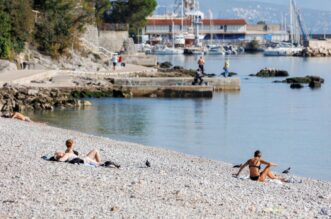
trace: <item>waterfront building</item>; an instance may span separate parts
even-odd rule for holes
[[[199,27],[199,33],[202,40],[208,41],[212,40],[218,42],[235,42],[256,40],[261,41],[270,41],[277,42],[289,40],[289,34],[284,30],[280,24],[249,24],[243,19],[206,19],[202,18]],[[194,35],[194,25],[193,20],[189,17],[184,18],[168,16],[155,16],[147,18],[147,23],[143,30],[143,34],[148,36],[151,41],[154,39],[162,40],[166,42],[170,41],[177,36],[182,35],[186,37],[186,44],[190,44],[192,42],[188,39]]]
[[[262,42],[269,41],[276,42],[289,41],[289,33],[285,30],[284,29],[281,24],[247,24],[246,29],[246,34],[245,39],[248,41],[256,40]]]
[[[246,21],[243,19],[201,19],[201,23],[199,26],[199,33],[202,37],[203,40],[225,40],[223,41],[232,40],[236,40],[236,41],[245,39],[246,25]],[[147,19],[147,23],[143,31],[143,34],[148,35],[150,39],[157,37],[160,37],[164,40],[171,40],[173,35],[184,35],[188,36],[193,34],[194,30],[194,26],[192,18],[188,18],[180,19],[182,18],[162,17],[151,17]]]

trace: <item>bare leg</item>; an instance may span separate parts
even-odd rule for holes
[[[91,158],[91,159],[95,160],[99,163],[101,162],[101,158],[100,154],[98,150],[94,149],[95,150],[91,150],[87,155],[87,157]]]
[[[272,179],[278,179],[278,177],[274,175],[271,171],[269,171],[267,176]]]
[[[284,179],[278,177],[272,173],[270,169],[272,167],[270,166],[266,166],[264,170],[261,173],[259,179],[260,182],[264,182],[267,177],[269,177],[271,179],[278,179],[285,182]]]
[[[268,165],[267,165],[264,170],[260,173],[259,181],[262,182],[264,182],[266,178],[269,174],[270,172],[270,167],[272,166]]]

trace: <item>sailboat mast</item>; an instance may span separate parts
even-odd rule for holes
[[[182,5],[181,10],[181,23],[182,29],[183,31],[184,23],[184,0],[182,0],[182,1],[181,5],[182,3],[181,7]]]
[[[175,44],[174,39],[175,41],[174,36],[174,22],[172,19],[172,48],[176,47],[175,46]]]
[[[291,43],[293,46],[293,36],[294,38],[293,31],[293,13],[292,4],[292,0],[290,0],[290,12],[289,10],[290,16],[290,35]]]

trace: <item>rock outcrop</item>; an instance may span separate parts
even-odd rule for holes
[[[290,88],[295,89],[299,89],[303,88],[303,85],[299,83],[294,83],[290,85]]]
[[[324,57],[331,56],[331,49],[323,48],[315,48],[307,47],[300,52],[294,55],[294,56],[307,57]]]
[[[17,70],[17,68],[16,64],[11,62],[7,60],[0,60],[0,73],[3,72],[9,71],[13,71]]]
[[[283,70],[274,69],[270,68],[265,68],[261,70],[256,74],[252,74],[249,76],[264,77],[288,77],[289,75],[289,73],[287,71]]]
[[[88,101],[78,99],[85,97],[106,97],[113,96],[113,89],[109,87],[101,87],[97,88],[93,87],[87,88],[41,88],[35,87],[17,86],[13,86],[6,84],[0,89],[0,111],[3,112],[19,111],[28,110],[52,110],[57,107],[58,108],[69,108],[90,106],[92,104]]]
[[[322,78],[318,76],[306,76],[304,77],[294,77],[288,78],[284,80],[277,80],[273,82],[276,83],[285,83],[290,84],[290,88],[295,89],[299,89],[304,87],[303,84],[308,84],[310,88],[314,89],[315,88],[320,88],[324,82],[325,80]]]
[[[303,77],[294,77],[288,78],[282,82],[292,84],[294,83],[307,84],[308,84],[312,82],[324,83],[324,79],[318,76],[307,76]]]

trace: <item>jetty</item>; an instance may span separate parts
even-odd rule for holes
[[[0,111],[25,110],[52,110],[55,108],[63,108],[84,107],[88,102],[79,100],[83,98],[117,97],[124,98],[133,98],[137,97],[156,98],[212,98],[215,92],[236,92],[240,91],[240,79],[237,77],[205,77],[202,85],[192,85],[193,80],[193,76],[177,76],[175,72],[160,72],[155,68],[145,67],[134,65],[127,65],[129,66],[114,71],[96,72],[85,72],[65,70],[20,70],[4,72],[0,74]]]

